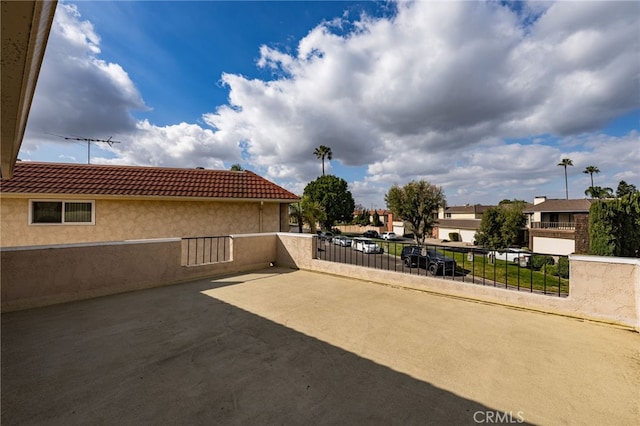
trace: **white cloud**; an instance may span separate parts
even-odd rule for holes
[[[390,185],[423,178],[443,186],[451,203],[490,203],[505,198],[531,199],[534,195],[564,196],[564,181],[556,162],[567,155],[575,161],[569,180],[583,186],[585,177],[581,172],[586,165],[597,165],[602,171],[597,180],[605,186],[615,186],[621,175],[631,184],[640,180],[637,130],[622,136],[606,135],[602,129],[615,118],[640,108],[638,9],[634,2],[524,2],[516,10],[496,2],[397,2],[397,14],[387,18],[362,17],[346,26],[346,15],[322,23],[308,33],[292,52],[261,45],[256,66],[274,71],[270,81],[225,72],[220,78],[229,95],[228,103],[202,115],[210,129],[187,123],[158,127],[149,122],[135,122],[130,111],[148,108],[122,66],[100,60],[100,39],[89,22],[83,21],[73,6],[60,3],[32,113],[25,147],[33,149],[42,134],[111,136],[130,141],[110,148],[116,157],[99,161],[117,163],[218,167],[241,161],[256,171],[298,193],[318,175],[319,163],[312,151],[321,144],[332,147],[334,161],[326,167],[368,166],[366,175],[352,178],[349,185],[358,203],[382,206],[383,198]]]
[[[224,75],[234,109],[224,108],[204,118],[221,130],[237,129],[247,143],[255,164],[266,167],[276,161],[296,167],[282,167],[271,176],[282,177],[284,168],[291,178],[312,179],[316,171],[311,151],[321,143],[332,147],[335,159],[346,165],[369,165],[366,182],[385,184],[422,177],[449,184],[454,192],[461,185],[503,188],[505,196],[520,197],[518,190],[550,182],[560,150],[551,145],[513,143],[508,140],[554,135],[560,138],[599,130],[616,116],[639,108],[637,8],[632,2],[605,2],[557,3],[533,7],[534,18],[492,2],[402,2],[393,19],[362,18],[357,31],[342,36],[332,32],[331,25],[320,25],[299,42],[296,54],[263,47],[258,65],[282,69],[282,76],[272,81],[251,80],[237,75]],[[605,164],[599,154],[584,146],[574,156]],[[610,144],[623,144],[622,138],[611,138]],[[354,193],[364,189],[354,184]],[[465,189],[462,194],[475,193]]]

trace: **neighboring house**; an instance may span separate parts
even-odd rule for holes
[[[528,216],[529,239],[529,248],[535,252],[556,255],[566,255],[577,252],[584,252],[588,245],[588,215],[592,200],[586,199],[548,199],[544,197],[536,197],[533,204],[523,211]]]
[[[459,234],[461,242],[473,243],[475,239],[475,233],[479,230],[483,213],[492,206],[476,204],[475,205],[455,206],[451,206],[439,209],[438,216],[437,227],[434,233],[438,239],[443,239],[452,240],[451,234]]]
[[[250,171],[239,171],[77,164],[16,162],[13,178],[1,181],[0,198],[2,209],[0,239],[2,247],[180,237],[187,237],[289,231],[289,203],[300,201],[296,195]]]

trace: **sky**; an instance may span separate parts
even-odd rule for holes
[[[320,144],[332,148],[332,161],[325,161],[326,172],[346,180],[356,203],[370,209],[386,209],[384,198],[390,187],[422,179],[443,188],[448,205],[495,204],[504,199],[565,198],[565,169],[557,164],[565,157],[574,161],[567,169],[569,198],[584,198],[591,176],[583,172],[587,166],[599,167],[593,184],[615,190],[621,179],[640,188],[640,3],[635,1],[509,2],[491,0],[435,2],[267,1],[59,1],[19,157],[23,161],[39,161],[223,169],[239,164],[301,196],[305,186],[322,174],[322,163],[313,153]],[[90,143],[73,138],[118,141]]]

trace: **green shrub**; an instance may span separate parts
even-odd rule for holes
[[[557,276],[557,268],[555,265],[551,264],[545,264],[541,269],[542,272],[548,275]]]
[[[534,256],[533,254],[531,261],[531,265],[534,270],[539,270],[544,267],[542,266],[549,265],[554,265],[555,263],[554,259],[552,256],[548,255],[541,255],[535,254]]]
[[[458,233],[449,233],[449,239],[454,242],[458,242],[461,241],[460,234]]]
[[[561,277],[566,279],[569,278],[569,262],[568,257],[563,256],[559,258],[557,265],[557,275]]]

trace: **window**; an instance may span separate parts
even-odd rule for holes
[[[70,201],[31,201],[31,216],[30,224],[94,224],[94,201],[88,201],[72,202]]]

